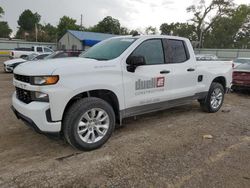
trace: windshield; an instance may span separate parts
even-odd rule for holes
[[[111,60],[120,56],[136,39],[134,38],[113,38],[108,40],[107,40],[100,43],[92,47],[87,51],[81,54],[80,57],[93,59],[100,60]]]
[[[31,54],[26,57],[23,59],[30,61],[34,59],[37,55],[38,54]]]
[[[249,72],[250,68],[250,63],[244,63],[236,67],[236,69],[241,70],[248,70]]]
[[[250,59],[235,59],[234,62],[239,63],[250,63]]]
[[[43,59],[53,59],[57,54],[61,53],[59,50],[58,52],[54,52],[49,55]]]

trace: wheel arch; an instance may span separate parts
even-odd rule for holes
[[[102,99],[108,103],[113,109],[117,120],[119,120],[120,116],[120,106],[119,101],[117,96],[113,91],[106,89],[94,89],[96,90],[92,90],[81,92],[73,96],[67,103],[64,109],[63,113],[63,117],[65,117],[65,114],[71,105],[75,103],[78,100],[83,98],[92,97],[96,97]]]
[[[220,83],[223,87],[225,92],[226,92],[226,88],[227,82],[226,78],[223,76],[219,76],[215,78],[214,78],[212,82],[212,83],[216,82],[214,83]]]

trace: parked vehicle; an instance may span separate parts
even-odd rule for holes
[[[250,63],[250,58],[244,58],[240,57],[242,58],[238,58],[233,61],[233,68],[238,68],[236,67],[242,64],[249,63]]]
[[[218,57],[216,55],[210,54],[197,54],[196,56],[196,60],[199,61],[211,61],[218,60]]]
[[[36,55],[38,54],[31,54],[25,58],[21,58],[9,60],[4,62],[4,71],[7,72],[11,73],[17,65],[21,65],[20,64],[28,61],[32,61],[44,59],[52,59],[59,58],[74,57],[78,57],[80,53],[80,51],[58,51],[51,54],[43,53],[45,54]]]
[[[28,124],[40,133],[47,133],[62,134],[71,145],[82,150],[92,150],[101,147],[110,137],[117,123],[121,124],[124,118],[161,110],[190,103],[194,100],[199,100],[202,110],[212,113],[217,112],[221,107],[226,93],[232,81],[232,63],[211,61],[205,63],[196,61],[192,46],[188,39],[170,36],[156,36],[116,37],[105,40],[92,47],[79,58],[68,58],[45,60],[38,62],[28,62],[17,67],[14,71],[14,78],[13,82],[16,90],[12,98],[13,110],[17,117]]]
[[[27,48],[20,48],[16,50],[11,51],[10,53],[10,57],[11,59],[16,58],[24,58],[31,54],[35,53],[38,54],[44,54],[44,53],[48,54],[53,53],[53,50],[47,47],[41,46],[34,46],[29,49]]]
[[[248,63],[244,63],[239,65],[234,69],[233,73],[233,77],[232,88],[233,90],[246,89],[250,89],[250,62]]]
[[[40,60],[45,58],[45,57],[49,55],[50,54],[42,54],[38,55],[38,54],[33,53],[28,56],[24,58],[20,58],[8,60],[4,62],[4,72],[11,73],[12,73],[15,67],[25,62],[30,61]]]

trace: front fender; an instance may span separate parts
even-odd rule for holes
[[[89,73],[84,76],[80,75],[82,76],[77,75],[68,77],[69,78],[64,78],[58,83],[57,87],[51,88],[44,92],[49,93],[50,105],[52,120],[54,121],[58,121],[62,120],[62,117],[65,109],[69,101],[74,97],[79,94],[90,91],[95,90],[109,90],[113,92],[117,97],[119,104],[119,109],[122,109],[121,110],[125,108],[124,99],[122,80],[122,76],[118,74],[108,74],[104,73],[99,76],[89,76]]]

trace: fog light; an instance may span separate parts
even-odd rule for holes
[[[48,94],[40,92],[35,92],[34,95],[35,100],[38,101],[49,102],[49,99]]]

